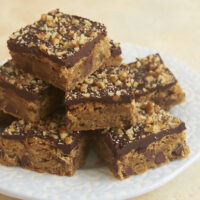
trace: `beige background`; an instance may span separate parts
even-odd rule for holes
[[[55,8],[60,8],[63,12],[79,15],[103,22],[108,28],[108,32],[110,37],[117,41],[122,41],[146,46],[172,55],[182,60],[199,73],[200,73],[200,0],[114,0],[66,0],[17,0],[0,0],[0,60],[8,57],[9,55],[6,45],[6,41],[9,35],[18,28],[32,22],[40,17],[40,14]],[[200,200],[200,177],[199,173],[200,167],[200,159],[180,175],[169,183],[154,191],[133,200],[186,200],[190,199],[195,200]],[[13,199],[0,194],[0,200],[9,200]]]

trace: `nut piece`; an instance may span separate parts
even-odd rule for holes
[[[45,39],[45,34],[46,33],[42,32],[38,34],[37,35],[38,39],[43,40]]]
[[[71,144],[72,142],[72,138],[70,137],[66,137],[65,140],[66,145],[67,144]]]
[[[154,110],[154,107],[152,102],[148,102],[145,106],[145,109],[147,113],[152,114],[153,114]]]
[[[133,128],[132,127],[126,131],[126,133],[131,141],[133,138]]]
[[[127,72],[125,71],[120,71],[119,76],[119,77],[121,81],[125,82],[125,81],[128,76]]]
[[[68,135],[68,134],[65,127],[64,126],[59,129],[60,138],[64,140]]]
[[[118,79],[115,83],[116,86],[122,86],[122,82],[119,80]]]
[[[91,97],[90,96],[90,94],[88,93],[84,93],[83,96],[87,98]]]
[[[87,84],[82,84],[81,89],[80,87],[81,92],[86,92],[87,90]]]
[[[122,129],[118,129],[117,132],[119,135],[122,135],[123,133]]]
[[[89,27],[93,24],[89,21],[87,20],[86,20],[84,20],[85,25]]]
[[[53,134],[50,136],[57,140],[58,138],[58,136],[54,134]]]
[[[39,47],[41,51],[46,52],[47,51],[47,47],[43,44],[42,43]]]
[[[93,79],[92,78],[88,78],[84,81],[88,84],[92,84],[93,83]]]
[[[108,93],[109,96],[113,96],[115,94],[112,92],[108,92]]]
[[[117,76],[115,75],[111,75],[109,78],[110,82],[115,83],[117,79]]]
[[[99,81],[97,81],[96,84],[97,86],[103,89],[105,89],[105,84],[103,82]]]
[[[136,66],[137,68],[141,67],[141,62],[139,61],[137,61]]]
[[[140,84],[138,82],[134,82],[133,85],[134,88],[138,88],[136,87]]]
[[[121,94],[121,91],[117,91],[116,94],[118,96],[122,95]]]
[[[79,21],[77,19],[73,18],[72,19],[71,23],[74,24],[78,25],[79,23]]]
[[[52,40],[52,44],[55,45],[59,44],[59,39],[54,37]]]
[[[144,78],[148,81],[146,82],[150,82],[149,83],[153,81],[154,77],[153,79],[153,76],[146,76],[146,78]]]
[[[63,26],[60,30],[60,33],[64,35],[66,32],[66,30]]]

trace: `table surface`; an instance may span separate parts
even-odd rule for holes
[[[8,57],[9,53],[6,46],[6,42],[10,34],[17,29],[30,23],[39,18],[41,14],[53,9],[58,8],[67,13],[79,15],[103,22],[107,26],[109,37],[117,41],[127,42],[144,46],[161,51],[174,56],[182,60],[199,73],[200,73],[200,61],[199,57],[200,47],[200,41],[199,37],[200,33],[200,0],[194,0],[190,1],[186,0],[170,0],[166,1],[154,0],[149,1],[147,0],[109,0],[111,1],[103,0],[99,1],[95,0],[42,0],[14,0],[0,0],[1,7],[0,18],[0,60]],[[200,178],[198,177],[200,166],[200,159],[172,181],[156,190],[140,197],[134,198],[131,200],[161,200],[189,200],[187,199],[199,200],[200,192]],[[11,200],[15,199],[0,194],[0,200]]]

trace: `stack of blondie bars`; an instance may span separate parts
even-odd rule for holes
[[[45,172],[54,174],[72,176],[77,168],[81,167],[84,163],[89,149],[93,148],[117,178],[123,179],[135,174],[139,174],[150,168],[154,168],[173,160],[186,157],[189,153],[189,149],[185,142],[185,124],[179,119],[171,115],[167,110],[185,100],[185,95],[173,74],[163,62],[159,54],[150,55],[144,58],[138,58],[136,62],[122,65],[121,50],[120,45],[107,38],[106,28],[103,24],[81,17],[65,14],[56,9],[46,14],[42,14],[40,19],[32,24],[18,30],[12,34],[7,42],[9,51],[12,58],[0,67],[0,122],[3,128],[0,138],[0,163],[9,166],[19,166],[39,172]]]

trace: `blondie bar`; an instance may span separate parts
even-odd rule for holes
[[[67,123],[67,128],[70,130],[91,130],[112,127],[118,127],[133,124],[135,115],[138,115],[134,111],[134,100],[138,102],[146,100],[150,100],[154,101],[164,108],[167,109],[181,102],[185,99],[185,96],[177,81],[174,76],[170,71],[163,63],[159,55],[155,54],[142,59],[138,59],[137,62],[127,64],[123,64],[119,67],[111,66],[98,70],[91,75],[81,84],[77,84],[75,89],[67,91],[65,99],[67,114],[66,113]]]
[[[131,85],[131,80],[129,75],[127,66],[121,65],[123,66],[117,67],[113,66],[99,69],[85,80],[84,83],[77,85],[75,90],[66,91],[66,96],[65,100],[67,112],[66,116],[67,128],[69,130],[92,130],[105,128],[112,127],[119,127],[130,124],[134,124],[134,96],[133,89]]]
[[[0,66],[0,109],[9,114],[15,117],[23,119],[29,121],[37,121],[43,118],[54,111],[59,107],[63,105],[64,96],[64,92],[48,84],[41,80],[34,77],[30,74],[24,72],[15,67],[13,60],[8,60],[4,65]]]
[[[10,126],[4,129],[4,130],[0,136],[0,163],[7,166],[20,166],[23,168],[33,170],[39,172],[43,172],[60,175],[72,176],[75,172],[75,170],[84,164],[87,153],[89,148],[88,143],[88,135],[79,133],[81,132],[70,133],[66,131],[64,115],[55,113],[55,115],[50,117],[44,121],[40,121],[36,123],[26,122],[23,120],[13,121]]]
[[[167,110],[176,105],[181,103],[185,101],[185,95],[182,89],[178,83],[175,77],[169,69],[164,63],[159,54],[154,54],[146,57],[142,59],[137,59],[137,62],[131,63],[129,64],[130,72],[135,78],[134,86],[135,90],[135,96],[137,100],[138,101],[151,100],[155,102],[162,107],[162,108]]]
[[[110,56],[110,48],[109,41],[106,37],[106,29],[104,25],[100,23],[92,21],[88,19],[72,15],[64,14],[57,9],[44,14],[42,14],[40,19],[32,24],[20,29],[12,34],[7,42],[8,47],[11,55],[15,61],[17,66],[27,72],[59,88],[64,91],[68,89],[73,88],[75,83],[81,82],[89,75],[100,67],[104,66],[105,62]]]
[[[93,147],[99,156],[110,169],[116,178],[123,179],[133,175],[140,174],[151,168],[155,168],[161,165],[176,159],[185,158],[189,152],[189,148],[185,142],[185,123],[163,110],[157,105],[151,102],[145,102],[143,103],[136,103],[136,107],[138,110],[138,116],[137,123],[133,126],[124,127],[123,129],[115,128],[107,129],[100,131],[96,131],[96,134],[92,134],[94,140],[93,143]]]

